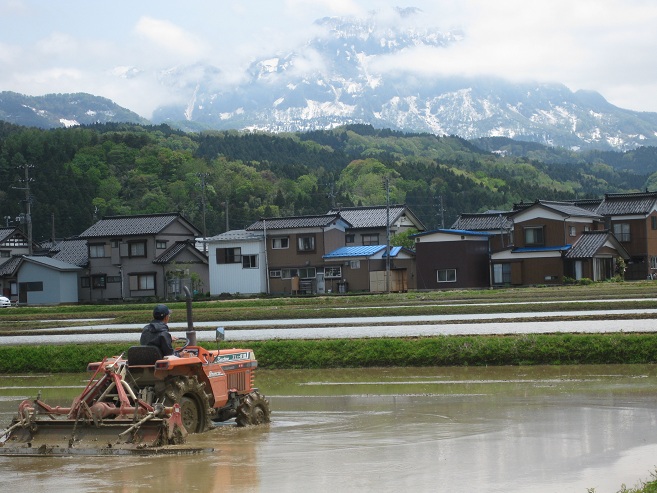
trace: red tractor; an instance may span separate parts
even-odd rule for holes
[[[97,453],[103,455],[116,452],[127,453],[131,451],[163,451],[162,446],[184,444],[187,433],[200,433],[210,428],[212,422],[224,422],[234,417],[238,426],[258,425],[270,422],[269,401],[253,386],[257,362],[251,349],[226,349],[208,350],[195,344],[195,333],[192,332],[194,345],[187,345],[179,350],[175,356],[162,357],[158,348],[151,346],[133,346],[123,355],[107,358],[100,362],[88,364],[88,368],[93,374],[83,392],[75,398],[70,407],[52,407],[39,399],[23,401],[11,426],[0,435],[0,455],[60,455]],[[223,328],[218,328],[217,341],[223,340]]]

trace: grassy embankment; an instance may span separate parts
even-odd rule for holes
[[[647,363],[657,362],[657,334],[620,332],[608,334],[566,334],[475,336],[442,336],[438,337],[299,340],[276,340],[240,342],[239,346],[254,348],[262,368],[322,368],[372,366],[513,365],[556,364]],[[500,322],[508,312],[531,312],[596,311],[612,309],[647,309],[656,307],[657,283],[648,281],[633,283],[605,283],[583,286],[393,294],[387,295],[244,299],[217,301],[194,301],[194,321],[271,320],[282,319],[333,318],[396,315],[462,314],[467,313],[488,314],[487,321]],[[144,323],[150,319],[151,304],[108,305],[11,308],[0,311],[0,336],[9,338],[14,335],[43,333],[40,329],[60,326],[91,325],[90,318],[103,318],[113,324]],[[79,344],[75,345],[0,346],[0,373],[82,371],[88,361],[97,361],[108,355],[119,354],[127,349],[127,344]],[[627,318],[657,318],[655,314],[604,314],[600,313],[559,317],[565,325],[571,320],[617,319],[620,325]],[[186,317],[185,302],[171,302],[175,322],[184,322]],[[134,332],[136,342],[139,330],[116,328],[107,331]],[[531,320],[548,320],[554,316],[546,316]]]

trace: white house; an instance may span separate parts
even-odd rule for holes
[[[254,294],[267,293],[267,263],[264,236],[262,232],[241,230],[233,230],[207,239],[208,247],[210,295],[217,296],[223,293],[236,294]]]

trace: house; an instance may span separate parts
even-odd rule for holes
[[[78,271],[82,269],[75,265],[64,262],[45,256],[29,256],[25,255],[20,257],[16,270],[18,289],[18,302],[22,305],[35,305],[69,303],[78,303]]]
[[[517,204],[513,211],[501,213],[493,212],[461,216],[455,225],[468,225],[474,229],[439,230],[414,235],[416,243],[416,258],[419,289],[465,288],[512,285],[561,284],[567,276],[577,280],[587,276],[597,281],[615,276],[617,257],[629,260],[630,256],[620,241],[609,231],[604,228],[605,218],[596,212],[597,207],[580,207],[569,202],[537,201],[530,204]]]
[[[200,236],[200,231],[179,213],[105,217],[79,235],[79,239],[87,241],[88,264],[86,273],[80,279],[80,289],[87,292],[89,301],[118,300],[129,298],[174,298],[182,294],[182,286],[186,285],[193,291],[203,290],[209,285],[207,257],[195,247],[195,238]]]
[[[298,293],[309,294],[325,292],[324,268],[323,256],[344,245],[346,229],[352,225],[339,214],[329,214],[276,218],[264,218],[247,227],[246,232],[262,234],[265,246],[263,259],[251,256],[249,262],[260,261],[254,268],[263,269],[267,276],[268,292],[274,294]],[[238,263],[236,256],[239,251],[228,252],[226,263]],[[245,260],[239,260],[243,266]]]
[[[657,276],[657,192],[644,192],[646,193],[606,194],[595,211],[605,218],[606,227],[612,231],[631,257],[626,270],[625,278],[629,280],[638,280]]]
[[[326,292],[343,293],[348,291],[381,292],[404,292],[415,288],[415,253],[403,247],[390,247],[390,263],[388,267],[387,257],[386,245],[369,245],[367,246],[347,246],[341,247],[323,256],[325,261],[324,274]],[[389,267],[390,273],[390,286],[388,286],[387,275]]]
[[[605,228],[605,218],[597,212],[600,208],[583,208],[568,202],[536,201],[534,204],[516,211],[511,217],[514,223],[514,247],[491,254],[493,285],[518,285],[563,283],[566,276],[577,280],[587,276],[596,281],[612,278],[615,274],[617,258],[629,260],[630,256],[620,241]]]
[[[338,214],[350,224],[345,233],[345,246],[352,246],[385,245],[387,241],[387,224],[389,227],[391,236],[411,230],[422,231],[426,229],[423,224],[406,205],[391,205],[385,206],[351,207],[331,209],[327,214],[332,215]]]
[[[232,230],[207,239],[208,249],[210,289],[210,296],[217,296],[224,293],[235,294],[253,294],[268,293],[265,244],[263,233],[258,231]]]
[[[88,276],[88,250],[87,241],[76,238],[54,241],[48,252],[48,256],[57,260],[80,267],[78,274],[78,286],[80,286],[82,277]],[[78,301],[83,302],[88,302],[92,299],[90,290],[78,289]]]
[[[6,228],[0,228],[0,294],[9,298],[13,301],[18,300],[18,291],[17,280],[15,276],[15,269],[18,264],[18,260],[14,260],[23,255],[28,255],[30,252],[28,238],[21,230],[15,227],[8,227]],[[9,261],[9,265],[4,265]]]
[[[440,229],[413,235],[415,243],[417,279],[417,290],[478,288],[490,286],[490,247],[493,234],[489,232],[451,229]]]

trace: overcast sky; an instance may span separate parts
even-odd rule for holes
[[[416,21],[443,31],[461,29],[465,40],[449,48],[421,49],[378,65],[381,70],[391,68],[440,75],[495,75],[511,80],[565,83],[571,90],[586,89],[598,91],[615,106],[641,111],[657,111],[657,1],[648,0],[411,0],[407,3],[384,0],[132,0],[95,1],[85,0],[0,0],[0,89],[33,95],[82,91],[109,98],[147,118],[157,106],[175,97],[151,75],[158,69],[197,62],[211,63],[221,69],[227,78],[238,80],[241,72],[255,58],[294,49],[313,35],[313,20],[328,16],[367,16],[375,9],[384,23],[393,7],[419,7],[424,12]],[[123,77],[128,67],[138,67],[144,75],[133,78]]]

